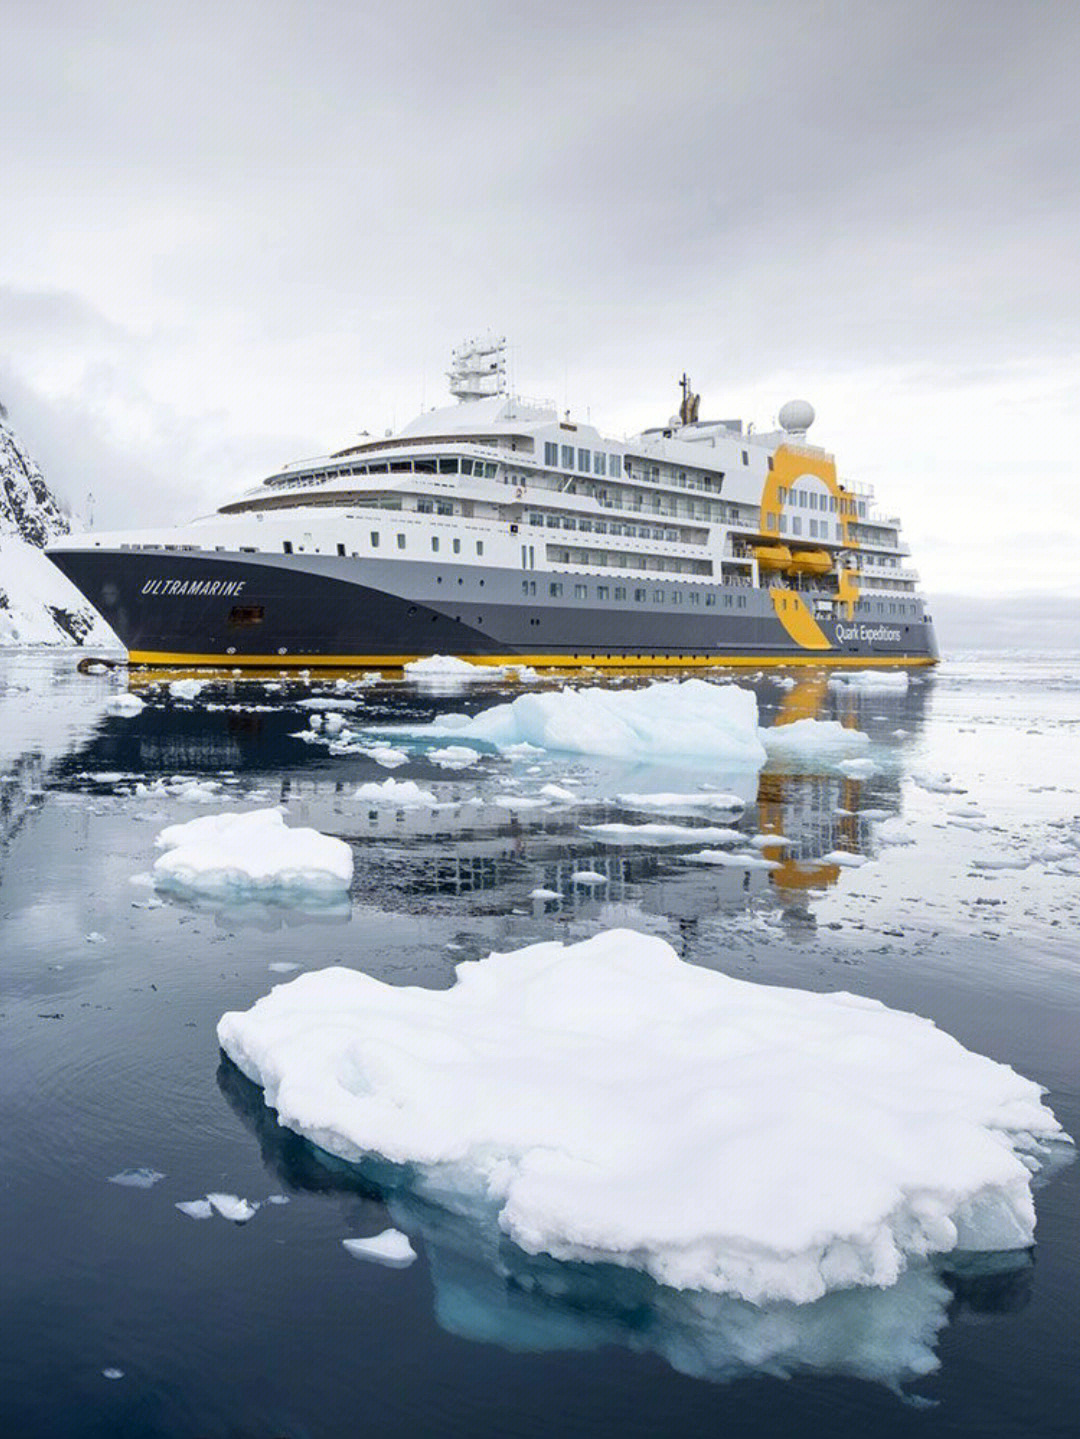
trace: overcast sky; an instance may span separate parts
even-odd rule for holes
[[[886,511],[899,512],[930,593],[1080,592],[1076,419],[1080,413],[1080,9],[1064,0],[634,3],[251,3],[121,4],[6,0],[0,55],[0,396],[55,488],[79,510],[92,491],[98,527],[187,519],[279,465],[404,421],[446,397],[445,372],[452,346],[489,328],[508,336],[519,391],[558,400],[617,437],[668,417],[685,367],[709,417],[740,415],[765,425],[791,396],[810,398],[819,413],[811,438],[835,450],[842,472],[873,484]]]

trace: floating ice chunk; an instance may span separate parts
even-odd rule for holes
[[[335,895],[350,886],[353,870],[352,850],[346,843],[310,828],[288,828],[280,808],[208,816],[165,828],[157,837],[156,846],[166,851],[153,865],[154,882],[158,887],[203,895],[273,893],[284,896]]]
[[[321,711],[333,711],[346,712],[358,710],[363,706],[359,700],[324,695],[300,699],[297,703],[298,707]]]
[[[909,685],[909,676],[905,670],[882,670],[856,671],[842,675],[830,675],[829,688],[853,690],[866,694],[889,694],[902,695],[907,693]]]
[[[430,807],[436,804],[436,795],[410,780],[396,781],[391,777],[382,782],[369,782],[358,786],[352,798],[379,806],[392,806],[404,808]]]
[[[290,961],[276,961],[269,963],[267,967],[269,971],[279,973],[289,973],[295,971],[301,967],[299,963]]]
[[[477,665],[453,656],[439,655],[432,655],[404,664],[403,669],[405,675],[414,680],[453,680],[465,682],[488,679],[492,674],[492,667]],[[497,676],[500,669],[496,666],[494,669]]]
[[[317,732],[321,731],[323,727],[323,716],[319,713],[311,713],[308,722],[310,730]]]
[[[207,681],[188,678],[169,682],[165,687],[173,699],[191,700],[195,699],[206,686]]]
[[[1029,859],[1018,856],[996,858],[978,859],[971,860],[973,868],[986,871],[1001,871],[1026,869],[1029,864]]]
[[[468,747],[452,745],[428,750],[424,757],[430,762],[442,768],[451,769],[461,769],[470,767],[479,761],[481,757],[481,752]]]
[[[845,850],[834,850],[823,856],[823,863],[846,867],[860,867],[867,862],[866,856]]]
[[[553,783],[549,783],[542,785],[539,794],[560,803],[579,804],[581,800],[579,795],[564,786]]]
[[[606,844],[638,844],[652,846],[691,844],[737,844],[745,842],[746,836],[739,831],[730,828],[654,823],[632,824],[610,822],[580,827]]]
[[[236,1223],[244,1223],[251,1219],[260,1207],[259,1203],[227,1193],[211,1193],[206,1196],[206,1201],[222,1217]]]
[[[474,716],[444,716],[435,722],[437,732],[484,741],[505,752],[522,753],[517,747],[525,743],[549,750],[640,759],[661,756],[704,758],[742,768],[759,769],[766,759],[757,732],[757,703],[753,692],[691,679],[683,681],[657,681],[636,690],[614,691],[603,686],[525,694],[508,703],[497,705]]]
[[[737,814],[745,808],[745,802],[733,793],[717,792],[674,793],[670,792],[644,793],[624,793],[616,796],[616,802],[627,809],[644,811],[659,810],[669,813],[714,809]]]
[[[108,1367],[101,1371],[103,1377],[109,1380],[119,1380],[124,1378],[124,1371],[116,1367]]]
[[[848,777],[862,779],[867,778],[874,774],[876,769],[873,761],[868,758],[858,758],[842,759],[838,761],[836,767]]]
[[[681,857],[687,860],[697,863],[750,870],[771,870],[779,867],[777,863],[753,852],[737,852],[713,850],[701,850]]]
[[[465,1213],[488,1213],[519,1249],[567,1261],[604,1262],[641,1269],[668,1286],[738,1295],[752,1303],[785,1299],[804,1304],[832,1290],[893,1285],[913,1258],[956,1249],[1022,1249],[1032,1241],[1035,1215],[1030,1185],[1041,1142],[1064,1139],[1038,1085],[965,1048],[927,1020],[848,993],[823,994],[751,983],[683,962],[662,939],[617,929],[565,948],[551,942],[461,965],[449,991],[391,985],[356,970],[329,968],[277,987],[244,1013],[224,1014],[217,1031],[223,1050],[263,1092],[279,1121],[348,1163],[373,1155],[403,1167],[405,1181]]]
[[[106,936],[100,932],[92,931],[85,936],[86,942],[90,943],[99,944],[106,942]]]
[[[143,1167],[135,1169],[126,1170],[109,1177],[108,1182],[125,1187],[144,1189],[149,1189],[166,1177],[164,1174],[147,1167]]]
[[[775,725],[760,731],[761,740],[770,758],[790,759],[808,762],[823,760],[831,761],[864,748],[869,744],[869,736],[861,731],[847,728],[835,721],[821,721],[808,718],[785,724]]]
[[[963,794],[967,793],[965,788],[954,783],[950,775],[926,771],[912,771],[910,777],[915,784],[928,792],[944,794]]]
[[[207,1198],[188,1201],[182,1201],[175,1204],[176,1209],[190,1218],[197,1220],[211,1219],[214,1209]]]
[[[407,751],[388,745],[375,745],[362,748],[358,751],[384,768],[395,768],[407,762],[409,757]]]
[[[570,879],[573,884],[585,887],[598,886],[609,883],[609,877],[597,871],[586,870],[572,872]]]
[[[140,713],[145,707],[144,701],[138,696],[130,692],[123,692],[109,698],[105,703],[105,714],[130,717]]]
[[[345,721],[339,713],[326,713],[323,717],[323,732],[327,735],[332,736],[341,733],[345,726]]]
[[[268,1196],[265,1203],[269,1205],[280,1206],[285,1205],[291,1202],[289,1196],[281,1193],[275,1193]]]
[[[350,1238],[342,1240],[343,1247],[354,1257],[380,1263],[389,1267],[408,1267],[417,1257],[416,1252],[407,1236],[397,1229],[391,1228],[369,1238]]]

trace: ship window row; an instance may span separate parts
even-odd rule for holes
[[[404,459],[371,463],[336,469],[277,476],[266,481],[265,485],[271,487],[310,487],[334,479],[375,474],[400,473],[411,473],[431,475],[454,475],[459,474],[481,478],[495,478],[499,467],[493,462],[456,457]]]
[[[637,553],[629,551],[611,551],[594,550],[581,547],[566,547],[548,544],[546,548],[548,563],[583,565],[595,567],[651,570],[674,574],[709,576],[713,574],[712,560],[695,560],[674,556]]]
[[[597,602],[631,602],[637,604],[667,604],[703,608],[746,608],[747,603],[745,595],[688,589],[670,589],[656,588],[601,585],[592,586],[578,582],[571,587],[574,600],[587,600],[594,596]],[[551,581],[547,587],[550,598],[565,598],[568,593],[567,583],[561,581]],[[536,581],[522,581],[522,595],[537,595]]]
[[[621,475],[623,470],[623,456],[607,452],[544,441],[544,462],[547,467],[575,470],[585,474],[591,473],[600,476],[607,474],[613,476]]]

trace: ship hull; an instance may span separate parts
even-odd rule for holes
[[[594,576],[335,556],[117,550],[69,545],[50,549],[49,556],[106,618],[136,664],[205,666],[336,667],[376,664],[389,667],[437,652],[489,663],[657,667],[821,664],[914,665],[935,663],[938,654],[930,620],[878,616],[791,624],[767,589],[615,576],[598,583]]]

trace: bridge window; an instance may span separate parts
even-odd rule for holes
[[[438,462],[438,469],[440,474],[456,474],[458,471],[458,459],[455,457],[451,458],[440,458]]]
[[[574,465],[574,447],[565,445],[561,447],[561,459],[562,467],[566,469],[572,469]]]
[[[589,450],[581,448],[577,452],[577,468],[587,473],[589,472],[591,465],[591,455]]]
[[[558,446],[555,442],[545,441],[544,446],[544,461],[545,465],[554,467],[558,465]]]

